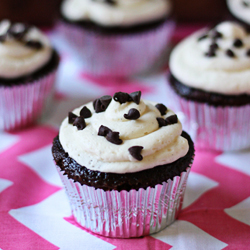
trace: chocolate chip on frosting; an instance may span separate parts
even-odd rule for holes
[[[166,114],[167,110],[167,108],[164,104],[158,103],[160,104],[156,104],[155,106],[160,112],[162,116]]]
[[[216,50],[219,48],[218,44],[214,42],[214,44],[213,42],[210,46],[210,49],[215,51]]]
[[[75,113],[69,112],[68,115],[68,122],[69,124],[73,124],[73,123],[77,117],[77,115],[73,114]]]
[[[14,23],[16,24],[12,24],[9,28],[7,32],[9,35],[18,40],[22,40],[24,36],[25,36],[28,31],[30,27],[27,25],[20,23]]]
[[[139,105],[141,97],[141,91],[138,91],[134,92],[128,95],[131,97],[132,101],[136,103],[138,105]]]
[[[237,39],[234,40],[233,46],[239,48],[243,46],[243,44],[242,40],[237,38]]]
[[[105,126],[101,125],[99,128],[98,135],[101,136],[105,136],[103,137],[107,136],[108,132],[111,131],[112,133],[112,130]]]
[[[108,95],[106,95],[102,97],[98,99],[97,99],[93,102],[93,106],[96,112],[97,113],[104,112],[106,110],[112,99],[112,97]]]
[[[90,110],[85,106],[81,109],[80,113],[80,117],[81,116],[85,118],[88,118],[92,116],[90,115],[92,115]]]
[[[243,6],[248,7],[250,6],[250,2],[249,4],[247,1],[242,1]]]
[[[214,39],[218,39],[223,37],[223,34],[222,33],[217,31],[218,30],[213,30],[212,33],[212,38]]]
[[[129,110],[128,114],[124,114],[124,118],[130,120],[136,120],[140,117],[140,113],[137,109],[133,108]]]
[[[205,54],[206,57],[215,57],[216,55],[216,49],[215,49],[211,47],[210,47],[208,52],[206,53]]]
[[[74,123],[73,121],[73,126],[76,126],[78,130],[83,130],[86,126],[86,124],[84,118],[80,116],[80,117],[75,118]]]
[[[143,160],[143,158],[141,154],[141,152],[143,148],[142,146],[132,146],[134,147],[130,147],[128,150],[132,157],[139,161]]]
[[[116,5],[116,1],[112,0],[105,0],[105,3],[112,5]]]
[[[114,144],[115,144],[119,145],[122,144],[123,141],[119,138],[119,132],[117,132],[109,131],[107,135],[106,134],[106,139],[110,142]]]
[[[166,125],[170,125],[178,123],[178,119],[177,115],[172,115],[170,116],[165,119],[166,123]]]
[[[25,46],[29,47],[33,49],[37,49],[38,50],[43,48],[43,44],[39,41],[34,40],[30,40],[26,42],[25,45]]]
[[[236,57],[235,56],[235,54],[231,49],[227,49],[226,51],[226,55],[232,58]]]
[[[201,36],[198,38],[198,41],[201,41],[209,37],[207,36],[209,35],[205,34]]]
[[[160,127],[166,126],[166,120],[165,122],[164,118],[159,117],[155,118],[157,119],[159,126]]]
[[[250,49],[248,49],[246,53],[247,56],[250,57]]]
[[[2,34],[1,36],[0,34],[0,42],[4,42],[6,39],[6,34]]]
[[[129,94],[122,92],[118,92],[114,94],[113,98],[115,101],[120,103],[121,104],[125,103],[131,100],[131,96],[130,98]]]

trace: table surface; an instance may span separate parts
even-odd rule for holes
[[[154,235],[136,239],[114,239],[97,236],[86,231],[74,223],[66,196],[52,159],[51,148],[53,138],[57,135],[59,125],[68,112],[74,108],[105,94],[113,94],[118,91],[130,92],[141,90],[144,98],[167,104],[165,96],[166,89],[164,72],[142,77],[138,77],[130,79],[109,79],[104,80],[90,75],[83,71],[81,65],[73,55],[71,49],[54,29],[48,33],[54,44],[61,53],[61,63],[57,80],[55,101],[46,117],[36,126],[18,132],[6,133],[0,133],[0,249],[6,250],[11,249],[44,249],[48,250],[52,249],[117,250],[152,250],[181,249],[185,250],[204,249],[249,249],[250,245],[250,151],[246,151],[226,153],[222,152],[196,150],[196,155],[189,178],[183,208],[177,221],[159,233]],[[175,43],[198,28],[199,25],[177,27],[173,41]]]

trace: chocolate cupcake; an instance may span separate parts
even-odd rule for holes
[[[66,38],[75,48],[76,53],[84,61],[85,70],[92,74],[106,76],[128,76],[142,72],[150,68],[159,58],[162,52],[166,49],[174,27],[173,21],[169,18],[171,10],[171,6],[168,0],[114,0],[110,1],[88,0],[65,0],[62,5],[61,10],[62,22],[60,26],[62,32]]]
[[[64,120],[60,128],[59,135],[54,139],[52,152],[60,176],[64,184],[71,205],[73,216],[79,224],[95,233],[105,236],[123,238],[138,237],[157,232],[169,225],[175,220],[181,207],[187,179],[194,156],[194,145],[188,134],[182,131],[182,127],[176,115],[162,104],[158,104],[140,99],[140,92],[135,92],[130,94],[119,92],[112,96],[104,96],[69,113],[68,117]]]
[[[247,29],[250,33],[250,1],[248,0],[227,0],[227,5],[230,12],[236,20],[237,21],[242,23]]]
[[[59,62],[59,57],[56,51],[52,48],[48,39],[42,32],[35,27],[20,23],[12,23],[7,20],[0,22],[0,108],[0,129],[9,130],[24,127],[34,122],[40,117],[45,105],[52,97],[56,70]]]
[[[173,98],[175,102],[179,105],[179,109],[184,113],[189,121],[188,126],[194,122],[198,124],[196,145],[204,148],[208,148],[220,150],[239,150],[250,146],[250,126],[248,118],[250,111],[250,36],[242,26],[233,22],[224,22],[211,29],[204,29],[195,33],[180,43],[173,51],[170,57],[170,74],[169,81],[170,93],[169,98]]]

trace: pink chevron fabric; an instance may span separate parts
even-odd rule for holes
[[[53,42],[61,53],[62,57],[56,89],[56,99],[47,116],[37,125],[21,131],[8,133],[4,132],[0,133],[0,249],[4,250],[27,249],[35,250],[40,249],[52,250],[56,249],[73,250],[113,250],[156,250],[181,249],[185,250],[204,249],[218,250],[223,249],[250,249],[250,150],[229,153],[221,152],[196,150],[196,157],[189,178],[182,211],[177,221],[159,233],[138,239],[114,239],[98,236],[81,228],[72,217],[69,205],[51,155],[51,142],[58,132],[59,124],[65,116],[67,112],[80,105],[104,94],[113,94],[118,91],[131,92],[138,90],[142,90],[144,98],[163,103],[167,103],[165,96],[167,89],[165,85],[165,72],[143,77],[127,79],[101,79],[90,75],[82,70],[81,63],[71,56],[70,48],[56,31],[51,31],[49,34]],[[199,27],[195,26],[187,27],[182,26],[177,29],[173,41],[175,43]]]

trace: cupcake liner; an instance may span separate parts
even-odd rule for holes
[[[174,221],[177,217],[182,205],[187,179],[190,169],[188,167],[186,172],[182,172],[181,176],[177,176],[170,180],[161,184],[157,185],[153,188],[149,187],[146,189],[133,190],[120,192],[115,190],[110,191],[106,191],[75,182],[67,177],[58,166],[57,169],[64,185],[70,202],[73,215],[76,221],[83,227],[97,234],[109,237],[124,238],[138,237],[155,233],[163,229]]]
[[[169,103],[173,103],[175,105],[175,109],[183,114],[184,118],[182,122],[185,130],[191,134],[195,134],[195,139],[194,139],[196,147],[207,149],[221,150],[224,151],[241,150],[250,147],[250,125],[249,121],[250,109],[250,105],[246,105],[237,107],[217,107],[203,103],[196,102],[184,99],[184,98],[176,94],[168,83],[168,99]]]
[[[19,129],[29,125],[33,123],[40,117],[45,106],[48,102],[52,100],[54,90],[53,86],[54,86],[56,71],[54,71],[36,81],[29,82],[18,85],[14,84],[10,86],[0,86],[0,130],[10,130]]]
[[[133,75],[147,70],[155,63],[161,54],[167,47],[176,24],[172,20],[167,20],[156,29],[136,34],[126,35],[108,35],[100,34],[86,30],[78,26],[61,22],[59,25],[59,29],[75,50],[75,54],[82,60],[84,69],[89,73],[102,76],[115,76],[120,77]]]

